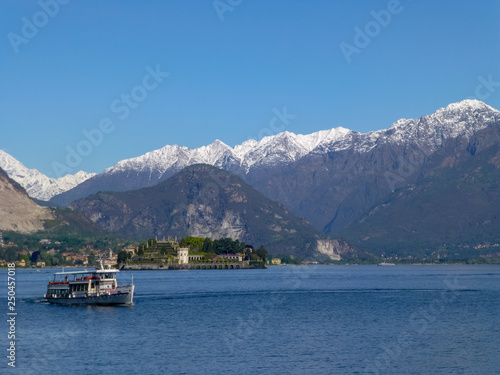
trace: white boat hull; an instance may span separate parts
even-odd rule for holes
[[[126,289],[129,290],[122,292],[114,292],[110,294],[103,294],[99,296],[75,297],[58,297],[56,298],[47,296],[46,299],[49,303],[65,305],[133,305],[133,299],[135,286],[133,285]]]

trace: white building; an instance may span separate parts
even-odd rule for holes
[[[177,254],[178,264],[188,264],[189,258],[189,248],[180,248],[177,250]]]

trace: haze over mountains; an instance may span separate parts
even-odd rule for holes
[[[478,100],[465,100],[440,109],[433,114],[416,119],[401,119],[386,129],[363,134],[340,127],[300,136],[286,131],[257,141],[249,140],[232,148],[220,141],[195,149],[175,145],[167,146],[135,158],[124,160],[94,176],[81,176],[82,181],[50,199],[50,204],[66,205],[100,191],[117,192],[154,186],[189,166],[203,163],[234,173],[269,198],[283,204],[290,213],[305,218],[319,231],[331,237],[344,236],[368,251],[372,248],[380,248],[382,242],[371,242],[392,232],[391,224],[382,230],[376,230],[379,215],[386,215],[389,210],[375,209],[389,200],[391,207],[403,207],[418,216],[414,206],[418,200],[406,199],[414,205],[403,205],[398,189],[406,189],[405,197],[430,190],[428,184],[431,178],[434,187],[443,193],[447,181],[455,181],[455,185],[448,185],[448,195],[453,193],[465,178],[458,171],[468,176],[476,174],[472,166],[481,170],[480,176],[468,185],[471,191],[482,191],[498,181],[496,154],[500,149],[500,138],[496,136],[500,125],[500,112]],[[491,230],[470,230],[475,224],[462,219],[462,235],[445,237],[456,245],[473,237],[482,242],[495,240]],[[432,241],[423,240],[429,248],[439,246],[440,237],[434,232]],[[497,225],[495,208],[486,215],[492,228]],[[39,184],[40,188],[32,196],[48,198],[51,194]],[[374,231],[363,243],[359,243],[360,231]],[[452,218],[447,218],[444,229],[458,225]],[[16,168],[9,168],[12,179],[27,172],[19,173]],[[407,225],[406,230],[416,230],[412,226],[422,226],[417,221]],[[428,233],[421,227],[418,239],[425,238]],[[439,221],[438,212],[425,212]],[[390,217],[401,215],[400,210],[391,211]],[[480,220],[481,211],[469,216]],[[413,190],[406,190],[412,186],[420,187]],[[438,194],[424,199],[432,200]],[[448,180],[441,178],[451,174]],[[467,209],[474,210],[473,204]]]

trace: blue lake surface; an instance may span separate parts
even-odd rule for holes
[[[2,373],[32,374],[86,374],[98,372],[104,374],[415,374],[500,374],[500,266],[472,266],[438,265],[434,266],[323,266],[273,267],[261,270],[133,271],[136,288],[135,305],[130,307],[62,306],[47,304],[43,299],[48,279],[56,270],[16,270],[16,369],[8,368],[6,355],[2,356]],[[8,348],[7,329],[7,270],[0,270],[3,323],[0,339],[5,354]],[[120,272],[120,285],[129,283],[133,272]]]

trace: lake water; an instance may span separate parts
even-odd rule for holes
[[[55,270],[17,270],[16,369],[7,367],[7,270],[0,270],[3,328],[0,332],[2,347],[2,373],[39,374],[268,374],[500,374],[500,267],[496,266],[328,266],[274,267],[264,270],[133,271],[136,288],[135,305],[131,307],[61,306],[44,303],[43,297],[48,279]],[[120,284],[129,283],[132,272],[120,272]]]

